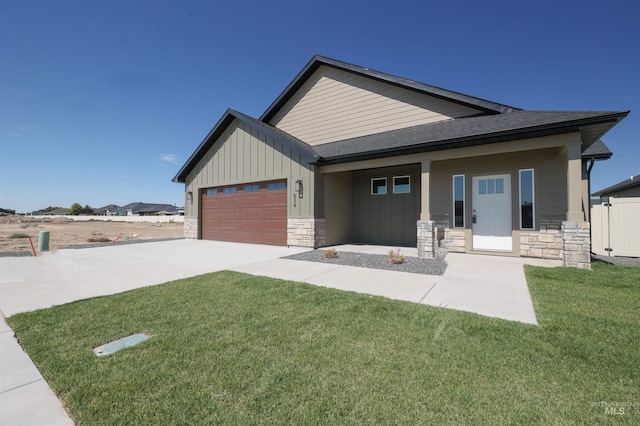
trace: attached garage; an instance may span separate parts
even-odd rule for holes
[[[276,245],[287,245],[287,180],[280,180],[237,185],[230,185],[203,189],[201,193],[201,239]]]

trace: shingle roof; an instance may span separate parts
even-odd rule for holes
[[[322,158],[322,162],[327,164],[354,160],[363,157],[369,158],[445,149],[472,145],[498,142],[575,131],[591,126],[598,129],[598,137],[628,114],[624,112],[584,112],[550,111],[526,111],[520,110],[502,114],[462,118],[427,124],[334,142],[315,146],[315,150]],[[588,147],[596,141],[582,141]]]
[[[605,144],[602,140],[598,139],[588,148],[582,153],[582,158],[592,160],[605,160],[611,157],[613,154]]]
[[[315,55],[311,60],[260,117],[260,121],[267,122],[274,116],[317,69],[323,65],[360,75],[410,90],[436,97],[481,110],[487,113],[501,113],[518,110],[518,108],[494,102],[411,80],[330,58],[319,55]]]
[[[591,195],[595,196],[600,196],[608,194],[625,189],[626,189],[640,185],[640,175],[636,175],[631,177],[628,179],[606,188],[600,191],[596,192]]]

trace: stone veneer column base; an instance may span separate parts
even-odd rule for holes
[[[436,239],[434,221],[417,221],[417,242],[418,256],[421,257],[433,258],[435,255],[435,251]]]
[[[589,222],[578,222],[564,221],[561,228],[563,243],[563,265],[569,267],[573,267],[591,270],[590,224]]]
[[[184,222],[183,232],[185,238],[194,239],[198,238],[198,217],[185,217]]]
[[[521,231],[519,239],[520,255],[524,257],[528,257],[554,259],[561,259],[563,247],[563,233],[558,229],[549,229],[551,230],[529,231]]]
[[[291,246],[317,248],[325,245],[325,219],[303,218],[288,218],[287,231],[287,245]]]
[[[446,227],[444,231],[444,237],[441,243],[441,247],[446,248],[448,252],[453,252],[464,253],[466,250],[466,230],[461,228],[453,229]]]

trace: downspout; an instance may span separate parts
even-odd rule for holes
[[[590,246],[590,250],[593,254],[592,228],[591,217],[592,206],[591,191],[591,182],[590,175],[595,163],[595,160],[592,156],[590,164],[587,170],[588,190],[588,197],[589,201],[588,206],[588,217],[590,226],[589,227]]]

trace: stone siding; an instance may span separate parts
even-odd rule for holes
[[[198,237],[198,217],[184,217],[184,238],[197,239]]]
[[[320,247],[325,245],[325,219],[311,219],[289,218],[287,228],[287,246],[293,246],[315,248]]]
[[[421,257],[433,258],[435,255],[435,250],[437,241],[436,239],[435,226],[434,221],[417,221],[417,242],[418,256]]]
[[[566,221],[562,223],[563,247],[563,265],[583,269],[591,269],[591,255],[590,232],[590,222],[574,222]]]
[[[520,239],[519,243],[520,251],[520,255],[524,257],[528,257],[554,259],[562,259],[563,241],[563,235],[560,229],[545,229],[538,231],[524,231],[520,233]]]
[[[450,252],[455,252],[464,253],[466,250],[466,233],[465,229],[452,229],[447,227],[444,231],[444,238],[441,242],[441,247],[446,248]]]

